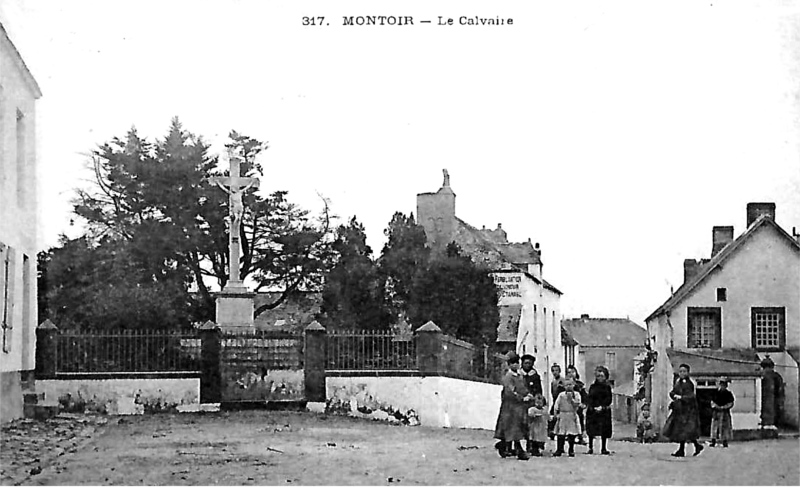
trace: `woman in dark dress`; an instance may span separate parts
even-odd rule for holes
[[[521,460],[528,460],[529,458],[520,441],[527,438],[527,407],[533,396],[529,394],[526,384],[519,371],[520,359],[516,353],[510,351],[507,361],[510,368],[502,380],[501,404],[496,426],[494,437],[499,440],[496,446],[501,457],[512,456],[515,449],[517,457]]]
[[[607,441],[612,435],[612,413],[611,409],[612,399],[612,389],[608,382],[609,372],[607,368],[603,366],[598,366],[595,370],[595,381],[590,387],[587,396],[586,429],[589,440],[588,454],[593,454],[594,438],[598,436],[601,438],[601,454],[606,455],[610,454],[607,448]]]
[[[694,456],[698,455],[703,450],[703,446],[697,441],[700,435],[699,411],[695,393],[695,386],[689,376],[690,366],[682,363],[679,367],[679,376],[676,380],[670,395],[672,401],[670,405],[670,413],[664,425],[663,434],[673,442],[679,443],[679,449],[671,455],[679,458],[685,456],[685,442],[692,442],[694,446]]]

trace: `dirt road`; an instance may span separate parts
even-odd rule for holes
[[[305,413],[248,411],[200,415],[164,415],[112,418],[75,451],[57,455],[42,463],[40,472],[23,480],[23,485],[147,484],[160,485],[256,485],[260,484],[387,485],[459,485],[676,484],[762,484],[797,485],[800,481],[800,439],[789,439],[735,443],[727,450],[707,448],[700,456],[680,459],[670,457],[674,444],[641,445],[622,441],[611,441],[612,456],[585,455],[582,447],[575,458],[549,456],[554,445],[548,445],[548,456],[527,461],[499,458],[493,448],[492,432],[399,426],[340,417],[328,417]]]

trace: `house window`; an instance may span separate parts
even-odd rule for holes
[[[609,370],[610,371],[614,371],[616,368],[616,353],[614,352],[606,352],[605,355],[605,365]]]
[[[761,350],[782,350],[785,346],[785,308],[781,307],[753,307],[751,315],[752,341],[752,347]]]
[[[725,288],[717,288],[716,293],[716,298],[717,302],[723,302],[727,301],[727,289]]]
[[[687,343],[687,348],[721,348],[721,308],[697,308],[689,307],[687,315],[688,324]]]

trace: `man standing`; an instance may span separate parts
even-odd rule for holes
[[[781,420],[784,398],[784,382],[782,376],[774,370],[775,366],[773,360],[769,357],[765,357],[760,363],[762,370],[762,388],[761,427],[767,429],[776,429]]]
[[[526,354],[521,357],[521,375],[526,385],[529,394],[534,397],[538,394],[543,394],[543,390],[540,377],[537,371],[534,369],[535,357],[529,354]],[[534,443],[528,434],[527,451],[530,455],[534,453]]]

